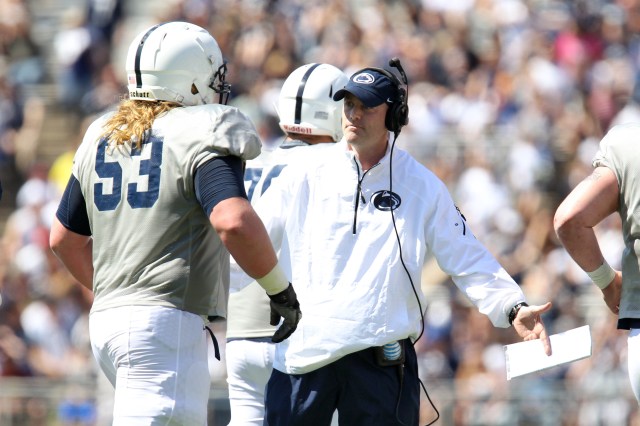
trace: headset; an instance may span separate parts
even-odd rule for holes
[[[391,103],[387,102],[389,108],[385,117],[385,125],[388,130],[394,133],[396,139],[400,132],[402,127],[408,124],[408,120],[409,110],[407,101],[408,99],[408,79],[399,59],[395,57],[389,60],[389,66],[397,69],[402,77],[402,83],[395,74],[383,68],[369,67],[363,69],[353,74],[354,75],[367,70],[375,71],[386,76],[395,86],[397,90],[397,94],[396,99],[393,99]]]

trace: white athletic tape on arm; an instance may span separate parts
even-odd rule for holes
[[[289,282],[283,271],[277,263],[273,269],[266,275],[256,280],[266,292],[269,295],[274,295],[283,291],[287,289],[289,285]]]
[[[602,265],[595,270],[591,272],[587,272],[587,274],[596,286],[597,286],[601,289],[605,289],[612,282],[615,277],[615,270],[604,260]]]

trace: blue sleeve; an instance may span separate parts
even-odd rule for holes
[[[197,198],[207,216],[211,214],[212,209],[220,202],[229,198],[238,197],[247,198],[244,186],[243,175],[243,162],[239,157],[233,156],[224,156],[222,157],[216,157],[199,167],[196,171],[194,179],[194,184]]]
[[[79,182],[75,176],[71,175],[64,192],[57,211],[56,216],[63,226],[69,230],[78,234],[87,236],[91,236],[92,232],[90,226],[84,197],[81,191]]]

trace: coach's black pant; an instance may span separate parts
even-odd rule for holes
[[[393,425],[414,426],[418,424],[419,412],[419,385],[415,350],[409,340],[404,340],[405,360],[402,376],[399,371],[399,366],[379,366],[376,360],[374,347],[348,355],[320,369],[301,375],[289,375],[274,369],[267,386],[265,401],[266,408],[264,425],[273,426],[326,426],[331,424],[333,413],[337,408],[340,425],[356,426],[361,425],[371,426],[375,425],[388,426]]]

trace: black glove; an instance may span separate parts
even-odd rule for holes
[[[274,295],[269,295],[271,300],[270,305],[270,324],[274,326],[279,324],[281,316],[285,321],[276,331],[272,337],[272,342],[277,343],[287,339],[295,330],[302,315],[297,297],[293,287],[290,283],[289,286],[283,291]]]

